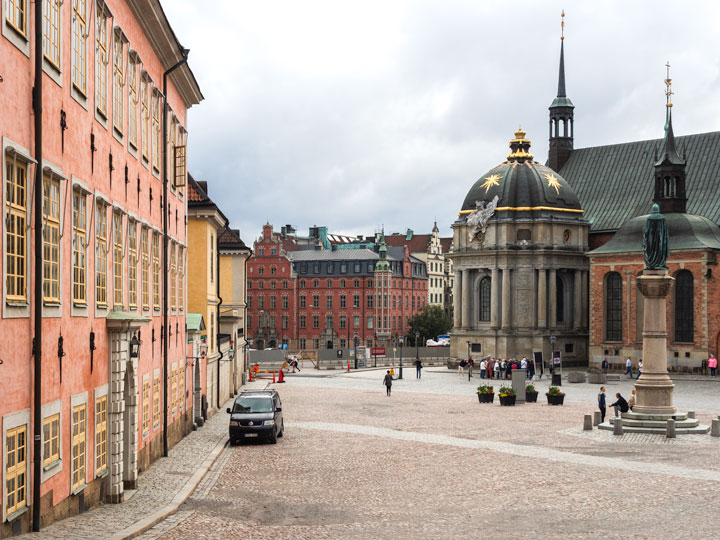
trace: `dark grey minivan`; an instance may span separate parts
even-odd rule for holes
[[[282,412],[282,405],[278,393],[274,390],[242,391],[236,398],[232,407],[227,409],[227,413],[231,415],[229,425],[229,437],[232,445],[242,440],[263,438],[275,445],[277,438],[283,436],[284,426]]]

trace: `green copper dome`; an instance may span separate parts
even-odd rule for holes
[[[519,216],[525,217],[556,212],[562,213],[563,217],[582,219],[583,215],[581,206],[577,196],[568,183],[555,171],[533,160],[533,156],[530,152],[531,141],[525,138],[525,132],[520,128],[510,142],[511,153],[507,157],[507,161],[493,168],[474,183],[464,200],[460,213],[461,216],[470,214],[480,205],[490,203],[498,196],[496,212],[511,212]]]

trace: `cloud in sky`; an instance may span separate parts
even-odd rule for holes
[[[190,64],[207,99],[189,112],[189,166],[195,178],[209,181],[210,194],[248,243],[260,234],[262,223],[293,224],[303,233],[312,225],[327,225],[334,233],[369,234],[384,225],[386,232],[429,232],[435,219],[445,235],[473,181],[505,158],[513,133],[521,123],[533,142],[532,153],[543,163],[547,157],[548,107],[556,93],[561,9],[566,8],[565,56],[568,94],[575,104],[575,147],[584,147],[661,137],[664,120],[664,63],[670,60],[674,92],[674,126],[676,135],[720,130],[720,54],[715,38],[720,32],[720,4],[710,1],[681,4],[663,1],[554,2],[400,1],[303,1],[167,0],[162,4],[182,44],[191,49]]]

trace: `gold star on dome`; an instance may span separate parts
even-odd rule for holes
[[[486,190],[486,195],[491,187],[499,185],[499,181],[501,177],[500,175],[494,174],[487,177],[485,178],[485,182],[479,187],[483,188],[483,186]]]
[[[553,188],[554,188],[556,192],[556,194],[559,194],[559,189],[561,186],[558,179],[554,175],[549,173],[545,173],[544,175],[548,182],[548,186],[546,187]]]

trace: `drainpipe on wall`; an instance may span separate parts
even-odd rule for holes
[[[167,99],[167,79],[169,74],[187,62],[189,49],[180,48],[182,59],[163,73],[163,90],[162,138],[163,148],[162,154],[163,206],[163,295],[162,322],[164,335],[163,344],[163,445],[163,457],[168,457],[168,444],[167,431],[168,423],[167,418],[168,402],[167,398],[168,374],[168,281],[167,263],[168,243],[168,204],[167,200],[168,190],[167,165],[167,114],[168,110]]]
[[[221,372],[221,361],[224,355],[220,348],[220,307],[223,303],[223,299],[220,295],[220,258],[218,237],[216,233],[215,237],[216,239],[216,269],[217,273],[216,286],[216,295],[219,301],[216,307],[216,320],[217,324],[215,329],[216,333],[216,341],[218,348],[219,356],[217,360],[217,409],[220,410],[221,404],[220,392],[221,386],[220,382]]]
[[[42,86],[43,71],[42,70],[43,56],[42,52],[43,2],[35,1],[35,62],[33,106],[35,139],[35,217],[34,253],[35,257],[34,277],[34,353],[33,448],[33,492],[32,515],[32,529],[35,533],[40,530],[40,492],[42,465],[41,454],[42,437],[41,439],[42,419],[41,413],[42,397],[42,267],[43,263],[42,248],[42,226],[43,222],[42,209],[42,182],[43,178],[42,163],[42,101],[43,97]]]

